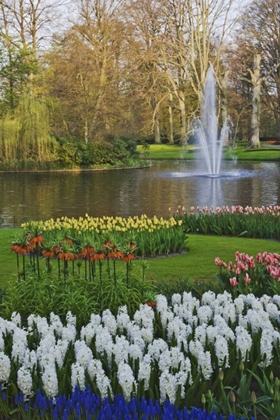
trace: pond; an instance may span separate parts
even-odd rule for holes
[[[163,161],[152,163],[151,168],[139,169],[70,172],[12,173],[0,173],[0,215],[4,220],[4,227],[19,226],[22,222],[30,220],[43,220],[65,216],[76,217],[83,216],[87,213],[91,216],[121,216],[125,217],[144,214],[150,217],[154,215],[167,217],[169,206],[175,212],[179,204],[188,209],[192,206],[196,207],[234,205],[250,206],[275,205],[280,203],[280,162],[265,162],[261,163],[251,162],[224,162],[223,169],[227,175],[215,178],[211,178],[194,175],[194,161]]]

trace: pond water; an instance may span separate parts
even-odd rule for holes
[[[208,206],[238,205],[247,206],[275,205],[280,203],[280,162],[252,163],[224,162],[222,177],[212,178],[194,175],[195,163],[191,161],[162,161],[152,163],[151,168],[139,169],[72,172],[10,173],[0,173],[0,215],[4,220],[4,227],[19,226],[22,222],[30,220],[43,220],[65,216],[76,217],[83,216],[87,213],[91,216],[121,216],[125,217],[144,214],[150,217],[154,215],[167,217],[169,206],[175,212],[179,204],[186,207],[187,211],[191,206],[200,207]]]

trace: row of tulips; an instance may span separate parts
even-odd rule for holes
[[[274,239],[280,239],[280,206],[277,205],[273,206],[267,206],[257,207],[245,206],[247,207],[240,206],[206,207],[192,207],[187,211],[185,207],[179,206],[175,212],[175,219],[182,221],[182,225],[185,231],[189,233],[195,233],[216,235],[241,236],[253,238]],[[172,209],[169,209],[170,214],[172,214]]]
[[[130,317],[125,306],[119,308],[116,317],[107,309],[100,315],[92,314],[88,323],[77,329],[76,317],[68,312],[65,323],[54,313],[50,314],[49,319],[31,314],[23,326],[20,314],[14,313],[10,320],[0,319],[0,382],[8,401],[13,401],[14,397],[21,391],[27,400],[33,403],[37,390],[41,390],[46,397],[56,399],[58,395],[65,395],[68,399],[78,386],[80,392],[88,388],[103,400],[107,398],[111,401],[121,393],[128,403],[133,397],[157,400],[162,404],[167,400],[180,409],[194,406],[203,408],[211,412],[215,409],[220,412],[246,418],[258,415],[270,420],[277,420],[280,412],[279,376],[280,338],[280,295],[258,297],[251,295],[241,295],[234,299],[229,293],[218,294],[208,291],[199,300],[190,293],[173,294],[171,306],[163,295],[158,295],[154,305],[141,304],[138,310]]]
[[[72,264],[72,272],[75,266],[78,270],[83,261],[87,263],[86,276],[90,277],[95,268],[94,264],[106,260],[129,262],[138,256],[143,257],[180,251],[186,246],[186,236],[181,226],[183,221],[177,221],[172,217],[166,220],[162,218],[148,218],[144,214],[140,217],[131,217],[126,219],[119,217],[112,217],[94,218],[87,215],[78,219],[63,217],[55,221],[52,219],[45,222],[29,222],[22,225],[23,229],[22,235],[14,240],[10,248],[17,254],[17,264],[18,272],[25,274],[27,270],[25,256],[30,256],[30,264],[40,274],[40,265],[39,258],[44,257],[47,262],[47,267],[50,271],[50,260],[55,258],[58,262],[58,271],[64,270],[64,274],[69,268],[67,263],[77,261],[76,265]],[[22,254],[22,263],[19,261]]]
[[[215,259],[215,263],[219,268],[220,272],[217,276],[217,279],[221,288],[231,293],[235,296],[238,294],[247,294],[252,293],[256,296],[261,297],[263,294],[272,295],[280,293],[280,254],[274,253],[258,253],[255,258],[244,253],[237,252],[235,254],[235,262],[231,261],[227,263],[222,260],[218,257]]]

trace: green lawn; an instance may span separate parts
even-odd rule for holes
[[[197,146],[194,145],[184,146],[160,144],[161,145],[151,144],[149,150],[147,157],[151,159],[194,159],[197,155]],[[234,148],[225,149],[224,158],[230,159],[235,157],[239,160],[280,160],[280,148],[275,148],[263,146],[262,148],[255,150],[247,150],[245,143],[244,146],[239,146],[233,149]],[[143,146],[138,146],[139,153],[143,152]]]
[[[210,281],[214,281],[217,268],[214,263],[215,257],[219,257],[227,262],[234,259],[234,255],[236,251],[244,252],[254,256],[259,252],[280,252],[280,243],[275,241],[261,240],[231,237],[208,236],[202,235],[188,235],[187,245],[188,247],[188,252],[178,256],[171,256],[160,258],[154,258],[148,259],[148,268],[146,273],[148,278],[152,276],[155,282],[178,280],[179,277],[188,279],[192,281],[197,280]],[[7,287],[8,284],[15,279],[17,275],[16,256],[10,249],[11,242],[21,231],[21,229],[10,229],[4,228],[0,230],[0,288]],[[136,264],[141,263],[136,260]]]
[[[188,240],[187,245],[189,250],[186,254],[179,256],[172,256],[164,258],[159,258],[149,259],[149,264],[148,275],[154,276],[155,281],[168,280],[175,280],[179,277],[187,278],[190,280],[215,280],[215,276],[217,272],[217,268],[214,263],[214,259],[218,256],[225,261],[234,261],[236,251],[247,253],[255,257],[258,252],[280,252],[280,243],[273,241],[232,237],[196,235],[188,235]]]

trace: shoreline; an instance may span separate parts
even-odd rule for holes
[[[79,168],[51,169],[36,169],[30,170],[26,169],[18,170],[0,170],[0,174],[3,173],[24,173],[22,172],[29,173],[39,173],[60,172],[87,172],[100,171],[104,171],[109,170],[107,171],[116,170],[122,170],[139,169],[143,169],[148,168],[152,165],[150,163],[146,165],[138,165],[129,167],[125,166],[121,167],[108,167],[98,168]]]

